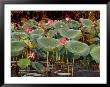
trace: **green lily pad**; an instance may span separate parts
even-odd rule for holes
[[[47,29],[53,29],[54,28],[52,24],[45,24],[43,27]]]
[[[57,34],[58,31],[55,29],[53,30],[49,30],[48,32],[48,36],[52,36],[56,34]]]
[[[54,25],[55,29],[60,29],[64,28],[68,29],[70,28],[66,25],[68,24],[63,23],[65,22],[57,21]]]
[[[12,32],[11,35],[12,38],[17,38],[24,39],[29,38],[29,34],[26,32],[22,30],[17,30],[19,31]]]
[[[22,54],[23,49],[27,46],[26,45],[24,42],[20,41],[11,41],[11,56],[17,56],[21,54]]]
[[[72,40],[68,42],[65,47],[67,48],[67,50],[73,53],[75,54],[73,55],[80,56],[85,56],[89,54],[90,50],[89,46],[86,44],[79,41],[73,40]]]
[[[67,23],[67,24],[69,28],[74,29],[79,29],[80,25],[78,21],[72,20]]]
[[[44,32],[44,30],[42,29],[37,29],[33,31],[32,34],[42,35]]]
[[[80,22],[86,27],[91,27],[93,23],[92,22],[91,20],[87,19],[80,18]]]
[[[29,22],[23,25],[24,28],[28,27],[32,27],[31,28],[36,26],[37,22],[35,20],[31,19],[28,21]]]
[[[37,39],[38,45],[39,47],[45,50],[52,51],[54,48],[59,47],[58,39],[57,41],[56,39],[49,37],[40,37]]]
[[[28,67],[31,63],[31,61],[27,58],[23,59],[19,59],[21,60],[17,61],[17,65],[22,69],[24,69]]]
[[[38,73],[42,73],[45,72],[46,69],[45,68],[41,63],[36,62],[32,62],[32,67],[36,70],[37,70]]]
[[[100,46],[99,46],[92,48],[92,50],[90,52],[90,53],[94,60],[98,63],[100,62]]]
[[[72,39],[79,40],[81,35],[81,30],[72,30],[74,29],[64,30],[63,29],[59,31],[61,35],[61,36],[66,37],[70,39]]]

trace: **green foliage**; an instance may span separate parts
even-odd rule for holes
[[[27,46],[26,45],[24,42],[20,41],[11,41],[11,56],[17,56],[21,54],[22,54],[23,49]]]
[[[89,54],[90,50],[90,49],[88,45],[79,41],[72,40],[68,42],[65,47],[67,48],[67,50],[73,53],[75,54],[73,55],[80,56],[85,56]]]
[[[21,60],[17,61],[17,65],[22,69],[26,69],[31,63],[31,61],[27,58],[23,58],[25,59],[19,59]]]
[[[74,29],[79,29],[80,25],[78,21],[72,20],[67,23],[65,24],[67,24],[69,28]]]
[[[66,30],[62,30],[64,29],[60,30],[60,34],[64,37],[66,37],[70,39],[72,39],[79,40],[81,35],[81,30],[71,30],[73,29]]]
[[[59,47],[58,39],[57,41],[56,39],[49,37],[40,37],[37,39],[38,45],[39,47],[45,50],[52,51],[54,48]]]
[[[93,47],[90,52],[91,55],[94,60],[98,63],[100,63],[100,46],[96,46],[98,47]]]
[[[80,22],[86,27],[91,27],[93,23],[92,22],[91,20],[87,19],[80,18]]]
[[[32,68],[34,68],[38,73],[42,73],[45,72],[45,68],[41,63],[37,62],[32,62]]]
[[[64,28],[69,29],[69,28],[64,22],[58,21],[54,24],[54,28],[56,29],[60,29]]]
[[[36,29],[30,34],[35,34],[41,36],[44,32],[44,30],[42,29]]]
[[[23,28],[32,27],[30,28],[36,27],[37,23],[35,20],[31,19],[28,21],[29,22],[25,24],[24,23]]]
[[[14,38],[25,39],[30,37],[28,33],[22,30],[18,30],[16,31],[11,33],[11,37]]]
[[[53,30],[49,30],[48,32],[49,36],[53,36],[53,35],[57,34],[58,31],[55,29]]]

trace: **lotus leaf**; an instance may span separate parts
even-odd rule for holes
[[[80,56],[85,56],[89,54],[90,50],[89,46],[86,44],[79,41],[73,40],[72,40],[68,42],[65,47],[69,50],[68,51],[72,52],[73,53],[75,54],[73,55]]]
[[[24,28],[28,27],[32,27],[31,28],[36,26],[37,22],[34,20],[31,19],[28,21],[29,22],[23,25]]]
[[[23,58],[25,59],[19,59],[21,60],[17,61],[17,65],[22,69],[24,69],[28,67],[31,63],[31,61],[27,58]]]
[[[37,29],[33,31],[32,34],[42,35],[44,32],[44,30],[42,29]]]
[[[40,63],[36,62],[32,62],[32,67],[37,70],[38,73],[42,73],[45,72],[45,67]]]
[[[65,22],[57,21],[54,25],[55,29],[60,29],[64,28],[68,29],[70,28],[66,25],[68,24],[63,23]]]
[[[57,30],[55,29],[53,30],[49,30],[48,32],[49,36],[53,36],[53,35],[57,34]]]
[[[19,31],[12,32],[11,35],[12,39],[13,37],[16,38],[14,37],[18,38],[23,39],[29,38],[29,34],[26,32],[22,30],[17,30]]]
[[[64,30],[63,29],[61,30],[60,31],[61,36],[66,37],[72,39],[79,40],[81,35],[81,30],[72,30],[74,29]]]
[[[47,29],[53,29],[54,28],[52,24],[45,24],[43,27]]]
[[[20,41],[11,41],[11,56],[17,56],[21,54],[22,54],[23,49],[27,46],[26,45],[24,42]]]
[[[37,41],[38,42],[38,46],[43,49],[45,50],[52,51],[54,48],[59,47],[58,39],[57,41],[56,39],[49,37],[39,37]]]
[[[78,21],[72,20],[67,23],[67,24],[69,28],[75,29],[79,29],[80,25]]]
[[[93,23],[92,22],[91,20],[87,19],[80,18],[81,23],[86,27],[91,27]]]
[[[94,60],[98,63],[100,62],[100,46],[96,46],[98,47],[93,47],[90,52],[90,53]]]

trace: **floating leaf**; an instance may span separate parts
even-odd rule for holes
[[[37,29],[33,31],[32,34],[42,35],[44,32],[44,30],[42,29]]]
[[[91,44],[93,45],[89,45],[90,49],[95,48],[93,47],[97,47],[97,45],[96,44]]]
[[[57,30],[55,29],[53,30],[49,30],[48,33],[49,36],[55,36],[53,35],[57,34]]]
[[[23,49],[27,46],[26,45],[24,42],[20,41],[11,41],[11,56],[17,56],[21,54],[22,54]]]
[[[54,28],[52,24],[45,24],[43,27],[46,29],[53,29]]]
[[[37,22],[34,20],[30,19],[27,23],[23,25],[24,28],[29,27],[31,28],[36,26]]]
[[[86,44],[79,41],[72,40],[68,42],[65,47],[69,50],[68,51],[72,52],[73,53],[75,54],[73,55],[80,56],[85,56],[89,54],[90,50],[89,46]]]
[[[12,38],[17,38],[24,39],[29,38],[29,34],[26,32],[22,30],[17,30],[19,31],[12,32],[11,35]]]
[[[57,41],[56,39],[49,37],[39,37],[37,41],[38,42],[38,46],[43,49],[45,50],[52,51],[54,48],[59,47],[58,39]]]
[[[92,21],[88,19],[86,19],[80,18],[81,23],[86,27],[91,27],[92,25]]]
[[[67,23],[67,24],[69,28],[74,29],[79,29],[80,25],[78,21],[72,20]]]
[[[60,29],[64,28],[69,29],[69,28],[64,22],[58,21],[54,24],[55,29]]]
[[[73,29],[66,30],[62,30],[64,29],[60,30],[60,32],[61,36],[66,37],[70,39],[72,39],[79,40],[81,35],[81,30],[71,30]]]
[[[22,69],[24,69],[28,67],[30,65],[31,61],[27,58],[23,59],[19,59],[21,60],[17,61],[17,65]]]
[[[94,60],[98,63],[100,62],[100,46],[96,46],[98,47],[93,47],[91,51],[90,52],[90,53]]]
[[[36,62],[32,62],[32,67],[37,70],[38,73],[42,73],[45,72],[45,67],[40,63]]]

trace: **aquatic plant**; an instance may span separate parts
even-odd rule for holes
[[[69,28],[64,22],[58,21],[54,24],[54,28],[56,29],[60,29],[64,28],[69,29]]]
[[[73,53],[75,54],[73,55],[80,56],[85,56],[89,54],[90,50],[89,46],[85,43],[83,43],[79,41],[72,40],[68,42],[65,47],[69,50],[68,51],[72,52]]]
[[[22,69],[26,69],[31,63],[30,59],[26,58],[22,58],[24,59],[19,59],[19,61],[17,61],[17,65]]]
[[[68,37],[66,38],[71,39],[79,40],[81,35],[81,30],[74,30],[70,29],[68,30],[60,30],[60,34],[64,37]]]
[[[37,62],[32,62],[32,68],[33,68],[39,73],[44,73],[46,69],[41,63]]]
[[[93,24],[91,20],[87,19],[80,18],[80,22],[86,27],[91,27]]]
[[[11,41],[11,56],[17,56],[23,53],[23,49],[27,46],[26,45],[24,42],[20,41]]]
[[[96,46],[92,48],[90,52],[91,55],[94,60],[98,63],[100,63],[100,46]]]
[[[72,20],[66,23],[67,24],[69,28],[78,30],[80,26],[80,23],[78,21]]]

